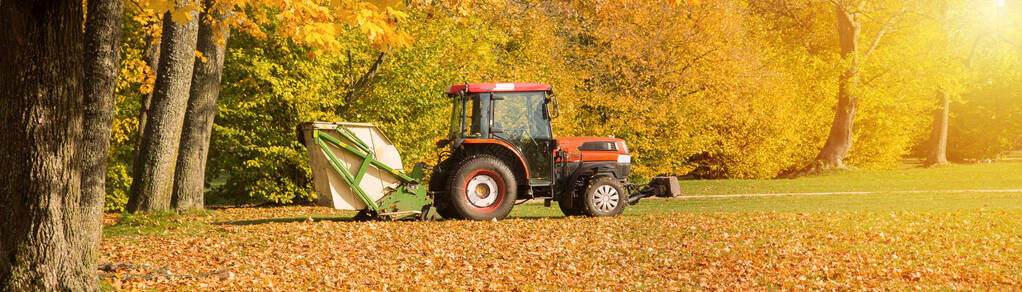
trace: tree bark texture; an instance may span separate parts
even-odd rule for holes
[[[160,39],[155,36],[147,36],[144,60],[153,72],[157,72],[159,68],[159,63],[161,44]],[[148,113],[153,93],[151,90],[148,94],[144,94],[141,98],[140,105],[138,133],[138,141],[141,141],[141,137],[144,136],[144,130],[148,117]],[[135,151],[138,152],[141,143],[136,143]]]
[[[197,11],[192,10],[192,20],[184,24],[175,23],[168,13],[164,17],[160,57],[158,73],[143,135],[140,141],[139,150],[133,166],[133,180],[126,209],[130,212],[163,210],[169,209],[173,187],[173,176],[176,163],[183,121],[187,104],[195,56],[196,39],[198,27]]]
[[[82,146],[85,68],[83,38],[83,6],[81,1],[26,1],[0,1],[0,81],[0,93],[5,103],[0,109],[0,154],[0,217],[0,291],[88,291],[97,289],[94,249],[100,230],[89,226],[100,226],[96,202],[82,197],[81,163],[76,158]]]
[[[931,145],[924,165],[929,166],[939,165],[948,163],[946,155],[947,149],[948,119],[949,121],[949,99],[943,91],[938,91],[937,95],[938,107],[934,112],[933,128],[930,141]]]
[[[849,65],[839,78],[838,104],[835,109],[835,116],[826,143],[816,158],[799,173],[804,174],[812,173],[820,170],[834,168],[844,168],[843,159],[852,147],[852,132],[854,119],[859,100],[855,93],[855,87],[859,80],[858,53],[858,40],[861,29],[856,17],[841,6],[836,5],[835,10],[837,18],[837,30],[839,38],[842,57]]]
[[[213,122],[217,112],[216,102],[220,88],[226,41],[229,36],[229,30],[222,24],[230,10],[220,7],[212,8],[203,13],[198,32],[197,49],[206,59],[204,63],[199,57],[195,60],[190,93],[182,133],[178,158],[174,178],[174,190],[172,198],[172,206],[177,209],[204,209],[205,168]],[[217,33],[223,36],[224,45],[219,44],[216,38]]]
[[[83,215],[80,221],[79,230],[84,230],[82,239],[87,246],[84,250],[83,258],[90,270],[95,270],[96,251],[101,240],[102,214],[106,192],[105,183],[112,123],[114,118],[116,84],[119,71],[122,16],[123,12],[123,0],[88,0],[87,5],[87,14],[85,36],[85,64],[83,137],[81,150],[76,159],[82,163],[81,184],[82,198],[80,203]]]

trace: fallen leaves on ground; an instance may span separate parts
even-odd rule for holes
[[[500,221],[380,222],[345,222],[350,214],[318,207],[228,208],[204,215],[187,215],[175,220],[199,223],[170,231],[105,236],[101,249],[101,262],[122,262],[166,268],[177,275],[230,271],[231,277],[128,279],[117,283],[121,289],[168,289],[176,287],[227,290],[249,289],[292,290],[354,289],[395,290],[439,289],[498,290],[572,289],[649,290],[698,288],[709,289],[836,289],[874,287],[895,289],[924,288],[969,289],[999,287],[1022,288],[1022,212],[998,211],[896,212],[667,214],[597,218],[508,219]]]

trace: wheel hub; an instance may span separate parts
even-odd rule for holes
[[[473,176],[469,181],[466,190],[466,196],[470,204],[476,207],[483,208],[493,206],[498,196],[499,190],[497,186],[497,181],[491,176],[484,174]]]
[[[594,193],[594,197],[592,201],[594,207],[601,211],[610,211],[616,208],[620,202],[620,197],[618,191],[613,187],[609,185],[605,185],[598,187]]]

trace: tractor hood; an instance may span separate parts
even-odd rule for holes
[[[584,137],[561,137],[555,138],[561,151],[566,152],[569,161],[576,161],[580,160],[589,161],[616,161],[626,163],[630,162],[629,152],[625,141],[621,139],[609,137],[602,137],[586,136]]]

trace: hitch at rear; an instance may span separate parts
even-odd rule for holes
[[[630,194],[628,198],[628,202],[631,206],[637,204],[640,199],[656,196],[657,197],[675,197],[681,195],[680,186],[677,177],[673,176],[656,176],[648,184],[644,185],[628,184],[627,187]]]

